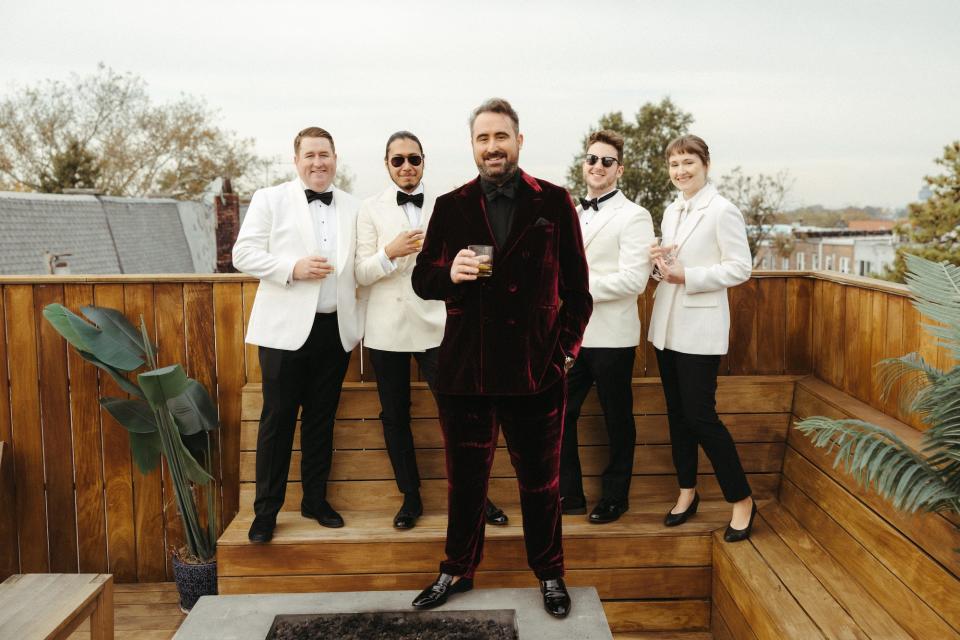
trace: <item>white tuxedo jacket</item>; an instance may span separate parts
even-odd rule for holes
[[[246,337],[246,343],[295,351],[305,343],[313,324],[320,293],[321,280],[292,280],[293,267],[298,259],[319,253],[312,218],[299,178],[289,182],[255,191],[233,250],[233,264],[239,270],[260,279]],[[353,267],[355,250],[356,217],[360,202],[350,194],[334,188],[334,203],[337,214],[337,263],[335,267],[337,282],[337,315],[341,342],[344,349],[349,352],[357,345],[362,335],[364,320],[364,306],[357,296]]]
[[[737,207],[720,195],[709,182],[693,200],[693,208],[678,227],[678,222],[683,201],[681,196],[665,209],[662,223],[663,245],[679,245],[677,257],[685,269],[685,284],[678,285],[661,282],[657,286],[648,337],[655,347],[691,354],[722,355],[728,351],[730,322],[727,289],[745,282],[751,276],[752,263],[743,216]]]
[[[355,266],[356,281],[362,288],[362,296],[368,300],[364,338],[365,346],[380,350],[398,352],[416,352],[439,346],[443,336],[446,317],[445,303],[420,299],[412,290],[411,277],[416,261],[417,253],[395,259],[396,269],[387,274],[377,254],[402,231],[412,231],[406,212],[396,202],[397,187],[391,186],[380,194],[364,200],[357,218],[357,244]],[[418,228],[425,231],[434,207],[435,197],[425,191]]]
[[[649,249],[655,238],[651,215],[647,210],[627,199],[622,192],[616,192],[594,216],[584,230],[583,239],[589,270],[589,288],[594,305],[582,342],[582,347],[629,347],[638,345],[641,337],[641,326],[636,299],[644,290],[652,269]],[[582,206],[578,206],[577,215],[583,215]]]

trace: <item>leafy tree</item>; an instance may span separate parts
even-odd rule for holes
[[[728,199],[739,208],[743,215],[747,226],[748,244],[756,267],[760,257],[757,252],[771,236],[773,224],[777,222],[777,217],[782,211],[784,201],[791,185],[788,172],[784,171],[772,176],[761,174],[754,176],[745,175],[740,167],[736,167],[732,171],[721,178],[718,190]]]
[[[20,190],[57,191],[72,185],[87,184],[111,195],[147,195],[157,192],[185,198],[198,196],[211,179],[222,175],[240,182],[254,165],[253,142],[216,126],[217,113],[208,108],[203,100],[185,95],[170,104],[154,105],[147,93],[145,80],[129,73],[120,74],[101,64],[95,73],[86,77],[72,76],[68,81],[50,80],[23,89],[0,100],[0,178],[6,187]]]
[[[612,129],[624,136],[624,172],[618,185],[626,197],[647,209],[653,217],[656,228],[660,225],[664,209],[673,198],[674,190],[669,180],[666,161],[663,155],[667,144],[673,139],[686,133],[693,120],[693,116],[677,107],[668,97],[657,103],[646,103],[638,110],[632,122],[625,120],[622,112],[613,112],[603,115],[595,126],[583,138],[582,149],[573,160],[568,170],[567,186],[574,195],[586,193],[586,188],[582,174],[583,155],[590,132],[599,129]]]
[[[41,190],[50,193],[61,193],[64,189],[75,188],[95,188],[101,174],[100,168],[95,155],[89,151],[77,140],[70,140],[65,149],[54,154],[51,159],[52,169],[41,174],[40,179]]]
[[[909,241],[898,249],[893,269],[887,268],[883,277],[903,283],[907,267],[905,257],[907,253],[938,262],[946,261],[954,265],[960,265],[960,140],[945,146],[943,156],[934,161],[946,170],[941,174],[924,178],[932,193],[927,201],[910,204],[908,208],[909,223],[897,231],[907,237]]]

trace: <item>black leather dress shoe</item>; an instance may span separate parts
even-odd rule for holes
[[[724,535],[724,540],[727,542],[737,542],[747,540],[750,536],[754,519],[757,513],[757,507],[755,502],[753,502],[750,518],[747,527],[744,529],[734,529],[732,526],[728,525]]]
[[[306,518],[314,519],[322,526],[330,528],[339,528],[344,526],[344,521],[340,514],[333,509],[328,502],[324,501],[315,508],[308,508],[304,506],[301,507],[301,515]]]
[[[565,515],[582,515],[586,514],[586,502],[584,496],[578,497],[561,497],[561,513]]]
[[[487,500],[485,507],[485,519],[488,524],[497,525],[506,525],[509,521],[508,516],[491,501]]]
[[[453,583],[454,576],[444,573],[440,573],[437,579],[429,586],[420,593],[412,602],[413,607],[419,609],[431,609],[443,605],[447,600],[450,595],[467,592],[473,589],[473,579],[461,577],[456,583]]]
[[[670,512],[667,513],[664,519],[665,526],[672,527],[680,525],[686,522],[691,517],[696,514],[700,499],[699,494],[695,492],[693,500],[686,510],[678,514]]]
[[[562,578],[557,579],[543,580],[540,581],[540,588],[543,595],[544,608],[551,615],[555,617],[562,618],[566,617],[569,613],[571,608],[571,600]]]
[[[595,507],[590,514],[588,518],[589,522],[596,524],[603,524],[615,521],[624,513],[630,509],[626,501],[614,500],[603,498]]]
[[[412,529],[415,525],[418,519],[422,514],[422,506],[418,509],[410,507],[405,504],[400,509],[395,516],[393,523],[394,528],[399,529]]]
[[[248,533],[248,538],[251,543],[261,544],[269,542],[272,539],[275,526],[275,520],[255,517]]]

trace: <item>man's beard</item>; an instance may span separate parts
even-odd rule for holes
[[[494,183],[499,185],[505,182],[514,175],[518,167],[518,163],[514,161],[510,161],[506,154],[497,154],[493,155],[484,156],[478,164],[478,169],[481,177]],[[504,157],[504,163],[501,169],[495,172],[489,171],[483,161],[497,157]]]

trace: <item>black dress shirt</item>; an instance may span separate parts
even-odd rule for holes
[[[507,240],[512,227],[516,211],[518,191],[520,187],[520,173],[518,169],[513,175],[500,185],[481,177],[481,185],[485,197],[487,215],[497,246],[502,248]]]

